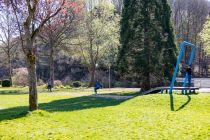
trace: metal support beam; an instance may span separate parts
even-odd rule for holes
[[[176,66],[173,76],[171,83],[170,88],[169,94],[172,94],[172,92],[176,78],[178,72],[180,61],[181,63],[182,54],[183,56],[183,51],[186,46],[192,47],[192,51],[189,62],[188,61],[188,65],[192,65],[193,60],[195,55],[196,47],[194,44],[184,41],[185,42],[182,42],[180,46],[180,50],[178,58],[176,65]],[[183,86],[184,87],[186,86],[186,82],[188,78],[188,76],[186,73]]]

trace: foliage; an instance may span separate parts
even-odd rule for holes
[[[9,6],[10,9],[11,7],[12,14],[15,18],[15,23],[18,30],[19,41],[25,57],[28,71],[29,89],[29,95],[30,93],[29,100],[29,110],[32,111],[37,109],[38,107],[37,85],[36,64],[36,57],[37,57],[36,53],[37,47],[34,43],[35,43],[35,40],[40,32],[44,27],[44,25],[60,12],[62,10],[69,6],[69,1],[65,0],[58,0],[42,1],[34,0],[36,1],[23,0],[17,1],[15,2],[11,0],[7,0],[0,3],[0,7],[4,7]]]
[[[171,1],[173,12],[173,17],[172,19],[174,23],[175,31],[177,39],[177,43],[179,43],[183,41],[188,41],[197,45],[200,43],[199,34],[202,29],[204,24],[206,20],[206,18],[209,13],[209,1],[205,0],[172,0]]]
[[[12,9],[8,5],[1,11],[0,12],[0,50],[3,51],[3,54],[0,55],[4,55],[4,60],[3,62],[7,68],[9,75],[8,79],[11,81],[11,86],[12,84],[12,61],[15,57],[15,53],[17,52],[17,41],[16,36],[17,29],[15,23],[15,17],[12,13]]]
[[[37,86],[44,86],[45,84],[43,80],[41,79],[40,78],[37,82]]]
[[[75,27],[77,23],[77,19],[79,19],[80,12],[83,8],[83,3],[79,2],[71,1],[67,1],[70,3],[67,5],[65,5],[65,8],[44,25],[44,28],[42,28],[39,39],[41,44],[44,44],[48,49],[48,51],[46,52],[40,51],[40,54],[49,54],[46,56],[48,59],[48,63],[50,71],[50,80],[53,81],[54,81],[54,74],[55,68],[54,63],[55,57],[57,53],[60,50],[65,50],[68,48],[69,44],[66,43],[65,40],[70,39],[71,39],[71,36],[73,36],[75,31]]]
[[[183,41],[187,41],[192,43],[196,45],[197,46],[196,51],[200,53],[196,53],[195,58],[195,65],[194,63],[193,68],[194,70],[193,75],[197,77],[204,77],[206,76],[203,76],[210,72],[208,72],[208,67],[209,63],[208,60],[209,58],[205,56],[205,54],[204,50],[205,46],[200,38],[200,33],[206,21],[206,18],[209,14],[209,7],[210,1],[208,0],[170,0],[172,11],[173,17],[172,15],[172,20],[174,24],[176,39],[177,44],[179,44]],[[182,57],[183,62],[184,62],[189,58],[191,53],[191,49],[190,47],[186,47],[184,53]],[[180,71],[182,76],[185,74],[184,71]],[[200,67],[197,70],[196,67]]]
[[[74,49],[74,54],[72,55],[79,56],[85,65],[87,66],[91,76],[90,81],[90,86],[94,86],[93,85],[95,78],[95,74],[96,64],[100,63],[107,64],[114,63],[113,59],[115,59],[116,58],[117,48],[119,44],[119,15],[115,14],[115,12],[114,5],[108,2],[102,1],[104,2],[99,2],[99,4],[94,6],[90,4],[90,9],[84,11],[84,16],[81,20],[78,25],[78,35],[75,40],[70,40],[71,44],[75,44],[75,43],[79,44],[79,48],[77,45]]]
[[[121,80],[123,81],[117,81],[114,83],[114,87],[122,87],[131,88],[135,88],[139,87],[138,83],[137,82],[125,81]]]
[[[210,112],[209,104],[210,96],[209,94],[200,94],[191,96],[191,102],[181,110],[172,113],[169,108],[169,95],[153,95],[141,96],[128,100],[118,100],[88,97],[73,97],[60,94],[40,94],[39,98],[40,102],[39,106],[41,110],[36,111],[31,113],[27,113],[28,94],[6,95],[0,94],[0,135],[1,139],[51,139],[91,139],[111,139],[109,140],[124,139],[175,139],[191,140],[205,139],[209,139],[209,126],[210,122],[209,118]],[[177,109],[185,103],[187,99],[187,96],[174,95],[175,101],[175,109]]]
[[[146,1],[148,0],[143,0],[135,1],[132,0],[128,1],[124,1],[124,8],[121,21],[121,29],[120,38],[121,46],[119,54],[118,63],[119,70],[123,74],[125,78],[130,79],[136,79],[138,83],[142,83],[142,89],[145,90],[149,89],[151,84],[152,84],[151,79],[156,79],[155,83],[156,82],[160,82],[165,77],[171,78],[172,74],[171,72],[176,62],[176,48],[174,39],[173,28],[170,20],[171,18],[171,12],[170,7],[167,2],[167,0],[158,1],[154,0]]]
[[[73,87],[78,87],[82,86],[82,83],[79,81],[76,81],[72,82],[72,84]]]
[[[204,25],[203,29],[200,34],[201,37],[205,44],[204,43],[205,47],[205,51],[209,56],[210,54],[210,17],[208,17],[206,23]]]
[[[2,87],[10,87],[11,85],[11,81],[9,80],[2,80]]]
[[[54,86],[58,86],[56,87],[61,86],[62,86],[62,82],[59,80],[55,80],[54,82]]]
[[[23,68],[18,68],[13,70],[13,75],[12,80],[13,78],[13,85],[18,86],[27,86],[28,84],[28,72],[27,68],[21,67]]]

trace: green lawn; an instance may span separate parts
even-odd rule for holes
[[[51,94],[43,93],[39,94],[39,103],[40,110],[30,113],[27,112],[28,108],[28,94],[2,94],[0,96],[0,139],[16,139],[20,140],[29,139],[38,139],[42,140],[47,139],[92,139],[98,140],[103,139],[111,139],[115,140],[120,139],[144,139],[148,140],[155,139],[179,139],[194,140],[202,139],[210,140],[210,94],[201,94],[188,96],[174,95],[175,110],[178,110],[171,113],[169,103],[169,96],[165,94],[157,94],[140,96],[127,100],[119,100],[98,98],[89,96],[81,97],[75,97],[70,94]]]
[[[102,94],[117,95],[125,96],[130,95],[138,95],[140,90],[141,89],[135,88],[112,88],[110,89],[108,88],[98,89],[98,94]],[[82,87],[78,88],[71,88],[61,87],[59,88],[53,88],[52,91],[54,93],[64,93],[77,94],[77,95],[81,93],[82,94],[92,94],[94,93],[93,88]],[[0,87],[0,94],[7,93],[27,93],[28,91],[28,87]],[[38,86],[38,92],[44,93],[48,93],[48,91],[45,86]]]

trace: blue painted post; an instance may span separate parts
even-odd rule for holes
[[[178,58],[176,65],[176,67],[173,75],[172,82],[171,82],[169,94],[172,94],[172,92],[174,84],[178,70],[182,55],[184,46],[184,42],[182,42],[180,46],[181,46],[180,49],[179,55]]]
[[[180,47],[180,52],[178,58],[175,70],[173,76],[172,81],[170,86],[170,90],[169,94],[172,94],[172,92],[174,84],[178,70],[179,65],[181,61],[181,57],[183,52],[183,50],[185,46],[189,46],[192,47],[192,51],[190,59],[188,63],[190,66],[192,63],[194,58],[195,52],[195,45],[194,45],[190,43],[185,41],[183,42],[182,42],[180,46],[181,48]],[[188,76],[186,73],[183,86],[184,87],[186,86],[186,82],[188,78]]]
[[[193,60],[195,55],[196,48],[195,45],[192,44],[188,42],[186,42],[187,45],[192,47],[192,51],[189,62],[188,61],[188,65],[192,65]],[[186,87],[186,83],[188,79],[188,74],[186,73],[183,84],[183,87]],[[185,90],[185,94],[187,94],[187,90]],[[182,93],[183,95],[183,90]]]
[[[181,43],[180,47],[180,51],[176,65],[176,66],[173,76],[172,81],[170,87],[169,96],[170,94],[170,103],[171,111],[174,111],[174,109],[173,96],[172,92],[174,85],[174,84],[178,70],[180,62],[181,62],[181,58],[183,53],[183,50],[185,46],[189,46],[192,47],[192,51],[190,59],[188,64],[192,64],[193,59],[195,54],[195,45],[192,44],[188,42],[185,41]],[[183,86],[186,86],[186,81],[188,77],[188,74],[187,76],[186,74],[185,79]]]

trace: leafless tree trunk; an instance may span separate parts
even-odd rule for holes
[[[49,58],[50,66],[49,64],[50,68],[50,80],[53,87],[54,85],[54,50],[53,43],[50,43],[50,48],[49,46],[50,49],[50,53]]]
[[[35,57],[32,55],[28,55],[27,62],[27,66],[29,78],[29,103],[30,107],[29,105],[29,110],[32,111],[38,109],[38,103],[37,88],[36,70]]]
[[[94,86],[95,80],[96,76],[95,78],[96,74],[95,76],[96,68],[93,63],[92,66],[91,65],[89,69],[90,75],[90,81],[89,86],[91,86],[89,87]]]
[[[9,71],[9,79],[11,83],[10,82],[11,86],[13,85],[12,78],[12,65],[10,53],[9,52],[8,57]]]
[[[26,58],[27,64],[29,84],[29,109],[30,111],[37,110],[38,108],[37,86],[36,63],[36,49],[34,45],[35,38],[37,37],[39,33],[46,23],[48,21],[53,17],[57,15],[60,11],[65,2],[65,0],[62,1],[60,7],[54,12],[52,12],[46,13],[46,15],[43,19],[41,18],[40,24],[36,24],[37,18],[36,16],[37,12],[44,12],[42,11],[37,11],[39,5],[39,1],[31,1],[27,0],[25,1],[27,5],[25,8],[27,13],[21,13],[26,16],[23,21],[23,22],[19,20],[18,16],[19,12],[18,9],[20,5],[21,4],[16,1],[10,0],[10,2],[12,6],[18,27],[20,35],[22,48]],[[23,27],[23,29],[20,28]]]

